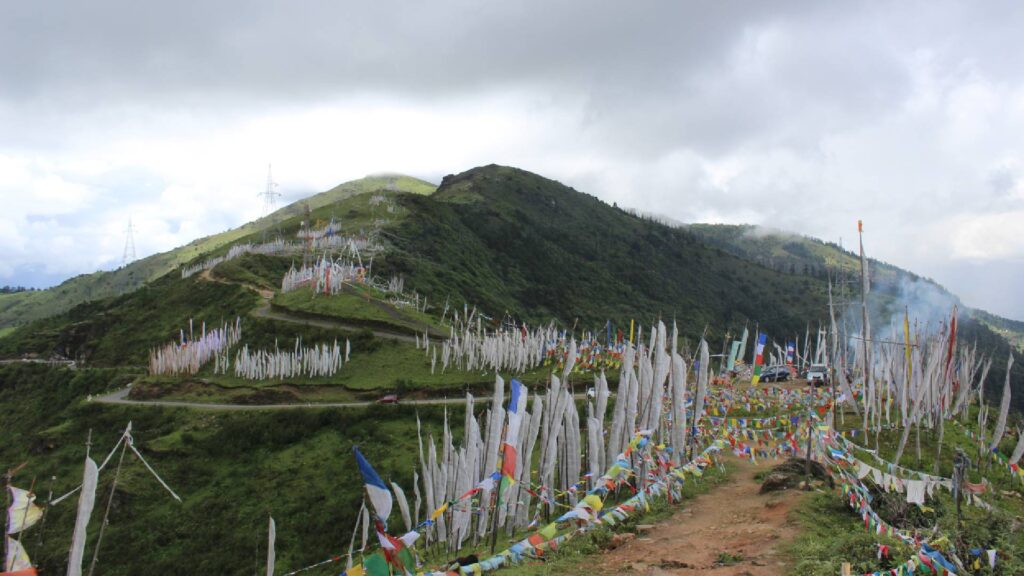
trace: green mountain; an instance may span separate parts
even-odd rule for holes
[[[508,317],[533,324],[552,322],[578,330],[627,330],[631,319],[643,325],[659,318],[678,321],[682,335],[693,343],[703,335],[715,345],[755,324],[777,341],[802,337],[808,326],[826,323],[828,280],[849,282],[835,288],[837,307],[843,312],[842,294],[852,303],[857,300],[859,258],[839,246],[804,237],[746,227],[711,225],[670,225],[620,209],[547,178],[518,169],[491,165],[445,177],[435,193],[427,183],[406,177],[374,177],[346,184],[308,199],[313,221],[339,220],[344,230],[374,230],[383,250],[374,256],[374,273],[380,277],[403,276],[406,286],[433,303],[429,313],[392,306],[387,295],[349,292],[330,298],[317,298],[306,291],[279,294],[280,280],[297,256],[248,255],[216,266],[207,277],[180,278],[176,270],[148,283],[142,289],[89,303],[22,327],[0,341],[0,354],[56,354],[102,366],[143,365],[150,348],[172,338],[191,317],[216,322],[239,316],[251,316],[255,329],[273,332],[283,319],[326,322],[351,330],[372,329],[406,334],[427,329],[441,335],[440,316],[475,307],[495,325]],[[946,319],[955,297],[933,282],[887,264],[870,259],[874,324],[879,331],[911,301],[912,315]],[[225,252],[231,243],[260,242],[270,227],[284,237],[294,237],[304,217],[305,203],[295,203],[262,220],[155,257],[168,266],[173,259],[194,263]],[[965,308],[961,314],[961,337],[1005,358],[1016,323]],[[941,301],[930,309],[916,309],[918,301]],[[1001,378],[1001,362],[994,363],[992,378]],[[254,342],[267,338],[253,331]],[[1024,406],[1024,392],[1014,399]]]
[[[429,195],[437,187],[424,181],[401,175],[377,175],[349,182],[284,207],[265,217],[228,231],[195,240],[173,250],[148,256],[113,271],[104,271],[76,276],[55,287],[44,290],[0,295],[0,334],[6,328],[53,316],[82,303],[94,301],[130,292],[164,275],[185,263],[194,260],[242,239],[275,229],[281,222],[301,215],[307,204],[313,210],[334,204],[346,198],[369,191],[382,189]]]
[[[554,321],[566,329],[627,330],[632,319],[642,327],[659,318],[677,321],[690,347],[705,334],[717,349],[726,335],[759,325],[777,340],[804,334],[808,324],[827,319],[827,272],[842,268],[852,275],[859,263],[848,253],[811,239],[745,238],[737,230],[664,224],[617,208],[551,180],[514,168],[487,166],[444,178],[439,188],[405,177],[368,178],[310,198],[311,221],[340,221],[343,233],[374,239],[380,249],[366,253],[378,278],[403,277],[408,300],[429,302],[419,309],[378,288],[357,285],[330,297],[304,289],[281,294],[281,278],[303,255],[246,254],[184,279],[178,269],[226,253],[232,244],[263,241],[267,230],[293,239],[305,217],[304,203],[293,204],[259,221],[157,257],[159,267],[133,269],[147,280],[74,305],[60,300],[61,312],[18,325],[0,339],[0,357],[58,355],[79,361],[76,370],[17,362],[0,366],[1,464],[9,469],[26,461],[16,485],[52,483],[55,495],[72,490],[80,478],[86,438],[92,433],[93,454],[102,459],[128,421],[132,421],[137,447],[185,501],[173,502],[130,453],[118,485],[100,558],[102,574],[194,573],[247,574],[260,569],[268,514],[278,522],[278,570],[294,570],[345,552],[363,493],[350,451],[357,443],[384,478],[410,487],[417,457],[416,416],[437,439],[445,417],[460,435],[461,409],[434,405],[368,406],[340,409],[311,406],[277,411],[130,406],[102,403],[95,397],[132,384],[130,398],[238,405],[373,400],[385,392],[398,392],[404,397],[461,397],[466,390],[485,394],[493,373],[431,370],[429,358],[411,336],[429,332],[434,343],[445,331],[440,317],[474,307],[494,326],[507,315],[534,324]],[[192,319],[212,326],[242,318],[242,345],[258,349],[349,340],[353,359],[334,377],[252,382],[205,368],[193,377],[152,377],[144,370],[150,349],[176,340]],[[30,539],[25,546],[49,574],[63,571],[74,518],[74,497],[48,515],[45,543]],[[997,393],[1009,343],[990,327],[1007,320],[964,314],[961,337],[996,355],[988,391]],[[872,262],[879,285],[910,273]],[[897,306],[900,292],[879,289],[878,313]],[[1015,371],[1014,405],[1024,407],[1024,377]],[[533,389],[546,378],[543,368],[519,378]],[[111,475],[101,480],[97,510],[105,509]],[[337,564],[307,574],[338,574]],[[88,555],[97,540],[91,530]]]
[[[699,337],[708,326],[717,337],[726,329],[737,330],[757,322],[778,334],[803,333],[808,318],[821,319],[827,314],[825,291],[817,281],[756,266],[708,244],[688,231],[639,218],[554,181],[518,169],[488,165],[445,178],[435,195],[418,197],[402,196],[399,200],[410,214],[393,229],[393,248],[382,263],[382,270],[400,275],[435,302],[476,305],[499,319],[505,314],[535,322],[560,321],[563,325],[602,329],[609,320],[620,329],[631,320],[646,321],[659,317],[678,321],[684,334]]]

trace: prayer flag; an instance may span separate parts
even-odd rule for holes
[[[760,381],[761,368],[763,361],[763,352],[766,344],[767,336],[765,333],[759,333],[755,348],[755,362],[751,384],[755,385]]]
[[[35,495],[28,491],[11,486],[9,489],[11,498],[11,504],[8,509],[7,534],[15,534],[32,526],[39,521],[43,514],[43,510],[34,504],[35,499]]]
[[[529,395],[524,393],[525,387],[517,379],[512,379],[511,386],[511,393],[508,408],[508,424],[505,437],[501,476],[501,485],[502,491],[514,482],[517,459],[517,446],[519,442],[519,434],[523,415]]]
[[[380,553],[367,556],[363,563],[366,576],[391,576],[391,571],[386,560]]]
[[[358,466],[365,482],[365,487],[369,498],[378,517],[382,522],[386,523],[387,519],[390,514],[393,502],[391,493],[374,469],[361,453],[357,447],[353,447]]]
[[[19,571],[32,569],[31,562],[26,552],[22,546],[17,540],[7,537],[7,553],[5,566],[7,572]]]

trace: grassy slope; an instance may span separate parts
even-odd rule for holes
[[[826,313],[822,282],[767,270],[709,246],[689,232],[642,220],[548,179],[516,169],[488,166],[447,178],[432,197],[401,197],[410,214],[388,236],[396,247],[379,269],[404,274],[408,283],[435,302],[447,301],[460,308],[465,301],[500,319],[505,312],[537,323],[557,319],[570,326],[579,318],[580,326],[599,328],[609,319],[618,327],[628,326],[628,320],[677,319],[685,335],[698,336],[708,324],[713,332],[727,326],[735,331],[756,321],[778,333],[802,333],[808,318],[821,318]]]
[[[330,190],[284,207],[268,216],[234,229],[196,240],[184,246],[138,260],[123,268],[76,276],[53,288],[47,290],[0,295],[0,328],[24,323],[58,314],[78,304],[120,295],[137,289],[144,284],[160,277],[184,263],[197,259],[251,235],[257,235],[278,226],[283,222],[302,216],[305,203],[313,210],[329,206],[354,195],[380,189],[418,194],[430,194],[436,189],[434,185],[408,176],[392,175],[371,176],[342,184]]]
[[[851,561],[855,575],[890,568],[909,557],[910,550],[895,539],[878,537],[867,532],[860,517],[835,493],[821,493],[806,499],[794,515],[801,528],[801,534],[789,549],[795,563],[794,574],[813,576],[837,575],[843,561]],[[964,504],[963,537],[965,548],[997,548],[1001,556],[995,573],[984,569],[983,574],[1019,574],[1024,568],[1024,555],[1019,522],[1012,519],[1024,517],[1021,486],[1011,482],[1007,473],[996,466],[984,470],[968,469],[969,481],[979,483],[984,475],[998,488],[984,495],[984,500],[997,508],[992,513]],[[929,498],[927,504],[934,512],[926,512],[907,504],[902,493],[887,494],[878,489],[872,506],[885,520],[900,528],[929,530],[937,524],[945,534],[956,534],[955,504],[947,490],[938,490],[936,499]],[[949,425],[945,431],[939,469],[942,476],[951,476],[953,452],[958,446],[973,458],[977,451],[976,443],[959,426]],[[936,436],[923,430],[921,460],[917,462],[913,433],[902,461],[903,466],[932,473],[935,460]],[[879,439],[880,455],[892,462],[899,439],[896,433],[884,432]],[[892,561],[878,561],[875,544],[878,540],[891,546]],[[1011,452],[1016,439],[1007,436],[999,448],[1004,455]],[[842,429],[859,427],[858,419],[849,414]],[[870,464],[874,460],[858,449],[854,455]],[[858,444],[867,443],[873,450],[874,438],[866,440],[861,436],[854,439]],[[967,421],[977,422],[973,414]]]
[[[273,299],[273,306],[278,309],[313,315],[318,318],[333,319],[380,328],[410,335],[416,332],[422,333],[425,328],[429,326],[440,332],[445,332],[435,319],[428,315],[408,307],[397,309],[373,290],[354,289],[327,296],[314,294],[308,289],[302,289],[279,295]]]
[[[9,336],[0,340],[0,354],[15,355],[27,352],[43,353],[53,351],[68,357],[101,366],[128,365],[145,365],[151,348],[177,339],[179,330],[188,328],[188,319],[193,318],[197,330],[204,319],[210,327],[246,314],[257,305],[258,296],[241,286],[202,281],[195,277],[185,280],[168,275],[134,292],[112,299],[80,305],[65,313],[18,328]]]
[[[827,282],[830,270],[834,280],[840,269],[848,278],[858,279],[860,272],[859,257],[836,244],[778,231],[763,230],[750,225],[717,225],[693,224],[685,227],[707,242],[728,252],[771,269]],[[1005,378],[1006,359],[1011,347],[1018,351],[1018,359],[1024,345],[1024,322],[1005,319],[981,310],[968,309],[961,306],[958,325],[960,342],[975,344],[995,359],[986,390],[990,401],[998,403]],[[902,318],[903,310],[899,293],[902,282],[921,282],[930,287],[945,300],[956,302],[957,298],[935,282],[886,263],[870,259],[868,263],[872,286],[869,300],[873,313],[875,334],[888,329],[880,318]],[[1017,410],[1024,411],[1024,363],[1017,362],[1013,370],[1013,404]],[[855,293],[848,298],[858,298],[857,282],[853,282],[851,288]]]
[[[228,413],[122,408],[87,403],[84,395],[120,386],[130,377],[117,370],[72,371],[35,366],[0,367],[0,402],[8,415],[0,421],[0,464],[7,468],[27,461],[27,466],[16,476],[16,485],[26,487],[37,477],[36,491],[45,495],[52,474],[55,495],[71,490],[80,479],[85,438],[92,429],[94,457],[101,461],[127,422],[131,419],[138,447],[166,481],[185,499],[181,505],[171,500],[130,454],[126,459],[99,563],[101,573],[113,575],[171,573],[250,574],[255,566],[257,541],[265,548],[267,514],[275,516],[278,528],[278,570],[294,569],[344,551],[363,489],[350,450],[357,443],[383,476],[411,487],[412,469],[417,456],[414,412],[423,419],[425,430],[438,434],[443,411],[438,407],[381,406],[360,410],[309,410],[268,413]],[[26,534],[25,546],[48,573],[63,573],[77,498],[71,497],[48,516],[43,546],[38,545],[38,529]],[[91,559],[99,519],[106,504],[112,474],[102,473],[86,556]],[[337,574],[326,570],[310,574]]]
[[[0,369],[0,403],[11,415],[0,423],[0,432],[11,440],[0,448],[4,463],[31,462],[21,477],[59,475],[58,491],[80,473],[81,443],[89,427],[95,429],[97,451],[109,446],[126,419],[134,420],[141,449],[176,488],[190,497],[180,508],[154,497],[159,488],[137,471],[125,474],[126,497],[115,502],[115,516],[103,565],[111,575],[194,568],[196,572],[233,574],[252,571],[255,543],[270,511],[278,518],[280,567],[294,568],[343,549],[353,510],[358,509],[359,486],[347,448],[360,441],[379,469],[408,485],[414,458],[410,408],[378,407],[365,411],[226,414],[106,407],[82,403],[83,396],[125,383],[116,371],[66,371],[18,366]],[[399,194],[399,213],[368,215],[353,204],[330,204],[314,210],[314,220],[335,216],[359,226],[385,217],[394,220],[385,238],[400,250],[379,268],[406,274],[407,284],[439,303],[448,295],[457,306],[465,299],[498,316],[505,309],[534,321],[555,317],[596,327],[609,317],[620,327],[631,318],[677,317],[691,337],[707,323],[738,325],[750,317],[778,332],[801,332],[806,318],[821,316],[823,301],[820,279],[761,267],[709,247],[690,232],[654,225],[538,176],[492,166],[449,179],[435,199]],[[81,352],[97,364],[140,364],[151,346],[170,340],[190,316],[212,320],[243,314],[259,303],[256,294],[238,285],[182,280],[171,275],[131,294],[83,306],[0,340],[0,353],[16,353],[25,343]],[[425,364],[418,352],[400,344],[378,356],[381,343],[364,336],[351,367],[363,372],[340,384],[352,389],[395,386],[404,375],[410,387],[459,387],[464,381],[407,377]],[[285,263],[279,258],[247,257],[215,270],[215,278],[273,288]],[[305,342],[327,341],[338,332],[249,318],[245,339],[253,347],[302,336]],[[72,514],[65,509],[52,517],[56,537],[35,555],[54,571],[59,570]],[[420,408],[428,426],[438,425],[440,409]],[[283,219],[280,229],[292,232],[300,216]]]
[[[989,326],[991,329],[1005,338],[1014,345],[1018,350],[1024,350],[1024,322],[1003,318],[981,310],[973,310],[972,314],[975,318]]]
[[[103,366],[144,363],[149,349],[176,338],[179,329],[186,327],[189,318],[211,324],[244,316],[260,304],[255,289],[279,289],[282,276],[301,255],[271,256],[250,254],[221,264],[211,271],[212,283],[197,275],[185,280],[173,272],[149,283],[144,288],[116,297],[81,304],[61,314],[13,329],[0,340],[0,356],[32,352],[46,356],[55,353]],[[367,188],[371,182],[386,187],[378,193],[392,197],[406,187],[417,191],[416,180],[389,177],[367,179],[344,185],[315,197],[311,205],[321,204],[311,214],[313,221],[325,224],[333,217],[339,218],[347,232],[365,229],[384,217],[395,218],[400,214],[389,214],[370,206]],[[305,214],[298,208],[286,208],[274,214],[297,213],[301,215],[277,218],[277,230],[286,238],[294,237]],[[295,309],[309,311],[314,300],[307,290],[290,295],[289,301]],[[405,329],[427,319],[410,310],[402,314],[408,321],[398,324]],[[257,231],[235,238],[239,242],[259,242],[262,233]],[[224,245],[201,257],[225,253],[230,246]],[[278,330],[283,329],[257,323],[257,327]],[[386,188],[398,188],[398,192]]]

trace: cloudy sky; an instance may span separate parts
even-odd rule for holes
[[[869,254],[933,278],[960,295],[967,304],[1024,320],[1024,59],[1020,58],[1024,11],[1015,2],[663,2],[254,2],[3,2],[0,15],[0,284],[49,286],[78,273],[119,266],[130,216],[140,257],[258,217],[269,162],[286,201],[374,172],[401,172],[431,180],[481,164],[500,163],[536,171],[606,200],[687,221],[763,224],[852,245],[858,218],[864,218]]]

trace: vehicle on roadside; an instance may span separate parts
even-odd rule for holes
[[[827,365],[821,364],[812,364],[807,371],[806,377],[808,384],[818,387],[824,386],[829,384],[829,378]]]
[[[788,366],[771,366],[764,369],[759,379],[764,382],[780,382],[790,380],[791,372]]]
[[[397,394],[389,394],[382,397],[375,402],[378,404],[399,404],[399,399]]]

